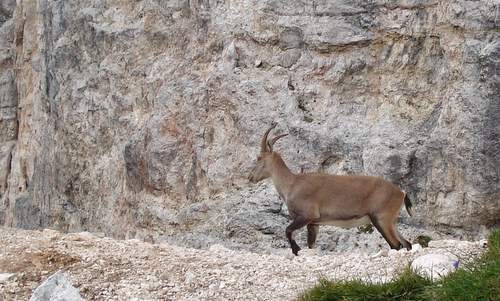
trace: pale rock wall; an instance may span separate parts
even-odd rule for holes
[[[403,221],[416,225],[473,230],[498,223],[500,214],[500,107],[498,71],[500,49],[499,28],[500,7],[496,1],[391,1],[387,0],[355,1],[204,1],[112,1],[16,1],[2,1],[0,25],[0,223],[23,228],[53,227],[67,231],[85,230],[100,231],[119,237],[159,237],[205,229],[206,236],[235,237],[246,244],[259,239],[259,233],[281,235],[286,219],[271,185],[259,186],[257,195],[246,181],[263,132],[273,120],[279,122],[278,131],[291,133],[276,146],[292,169],[343,174],[360,173],[383,176],[404,188],[414,202],[416,217],[410,219],[403,213]]]
[[[5,199],[4,196],[7,189],[7,183],[9,176],[12,157],[12,150],[17,141],[18,123],[17,112],[18,102],[18,98],[15,80],[15,75],[14,71],[15,65],[15,52],[13,47],[14,39],[14,24],[13,17],[15,6],[15,1],[2,1],[0,4],[0,198]],[[4,223],[6,212],[0,202],[0,224]]]

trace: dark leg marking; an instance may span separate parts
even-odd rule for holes
[[[291,246],[292,251],[296,256],[298,255],[298,251],[302,250],[301,249],[293,238],[293,231],[294,231],[303,227],[309,223],[309,220],[308,220],[304,218],[298,217],[294,219],[294,220],[286,229],[286,236]]]
[[[313,248],[314,248],[315,243],[319,229],[319,225],[313,224],[308,224],[307,227],[307,231],[308,231],[307,235],[307,239],[308,247],[312,249]]]

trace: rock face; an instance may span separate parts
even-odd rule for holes
[[[155,237],[206,228],[229,237],[236,235],[240,241],[250,233],[253,238],[278,231],[279,238],[286,222],[274,189],[267,184],[258,196],[245,180],[258,151],[259,138],[273,120],[279,123],[278,131],[291,133],[276,146],[292,169],[343,174],[359,173],[382,176],[406,189],[415,205],[416,218],[403,220],[418,225],[472,229],[497,223],[500,215],[500,108],[498,70],[500,49],[499,6],[493,1],[305,1],[293,2],[276,0],[258,1],[85,1],[9,0],[0,4],[0,224],[25,228],[54,227],[65,231],[91,230],[121,237]]]

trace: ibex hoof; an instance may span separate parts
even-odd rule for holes
[[[301,248],[297,246],[298,247],[292,247],[292,251],[294,255],[298,256],[298,252],[302,249]]]

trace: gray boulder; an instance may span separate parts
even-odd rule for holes
[[[84,301],[84,299],[80,296],[79,292],[71,283],[67,276],[63,272],[59,271],[52,275],[37,288],[35,290],[33,294],[29,300],[32,301]]]

